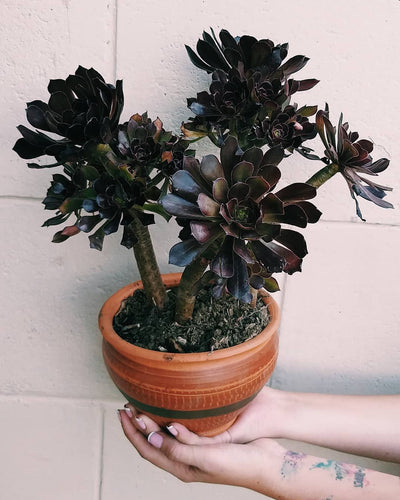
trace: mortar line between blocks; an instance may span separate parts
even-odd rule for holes
[[[286,274],[282,276],[283,285],[281,295],[280,307],[281,313],[283,312],[286,298],[287,286],[287,276]],[[271,375],[271,376],[266,385],[269,387],[274,387],[275,370],[274,370]],[[283,330],[282,329],[282,314],[281,316],[281,321],[279,327],[279,340],[280,338]],[[279,358],[279,350],[278,352],[278,360]]]
[[[9,201],[13,200],[18,201],[28,201],[37,203],[38,201],[41,202],[43,198],[41,197],[37,197],[18,195],[12,195],[7,194],[3,195],[0,195],[0,201],[2,200]]]
[[[99,437],[100,441],[98,449],[99,456],[98,457],[98,474],[97,478],[98,488],[97,492],[98,500],[102,500],[102,494],[104,463],[104,448],[105,426],[105,409],[103,405],[100,405],[100,417],[101,415],[99,426]]]
[[[102,408],[106,405],[116,405],[121,404],[121,399],[115,398],[101,398],[95,399],[84,397],[74,397],[39,394],[34,394],[26,392],[27,393],[13,393],[15,394],[0,393],[0,402],[15,401],[17,402],[23,400],[35,402],[44,402],[48,401],[68,404],[72,405],[77,404],[86,404],[90,406],[97,406]]]
[[[119,11],[118,6],[118,0],[114,0],[114,55],[113,59],[114,69],[113,67],[114,75],[114,81],[116,81],[117,77],[118,54],[118,15]]]

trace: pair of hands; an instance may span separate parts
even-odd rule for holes
[[[180,423],[173,423],[166,429],[162,429],[146,415],[139,414],[133,406],[127,405],[125,411],[120,411],[121,422],[125,435],[142,457],[185,482],[207,482],[240,486],[259,490],[260,478],[265,477],[268,462],[274,455],[281,454],[283,449],[275,442],[265,437],[273,434],[272,426],[269,422],[266,407],[269,403],[269,388],[264,388],[239,417],[230,429],[214,437],[201,437],[191,432]]]
[[[386,460],[400,461],[399,436],[400,396],[347,396],[287,393],[265,387],[247,407],[230,429],[212,438],[198,436],[176,422],[164,430],[148,417],[140,414],[131,406],[120,412],[122,427],[127,437],[142,457],[185,482],[206,482],[239,486],[252,489],[270,497],[288,500],[302,500],[312,498],[339,498],[345,500],[375,500],[379,498],[398,500],[400,496],[400,484],[396,476],[366,469],[362,467],[286,450],[272,439],[282,437],[312,443],[350,453]]]

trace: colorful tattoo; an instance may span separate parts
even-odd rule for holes
[[[306,455],[302,453],[299,453],[291,451],[287,451],[285,454],[283,463],[281,469],[281,475],[283,478],[287,478],[294,474],[297,470],[302,461]]]
[[[355,487],[362,488],[369,484],[365,479],[365,469],[357,466],[334,461],[335,460],[328,460],[325,462],[320,462],[312,466],[309,470],[316,469],[321,469],[330,471],[334,472],[335,476],[335,480],[341,480],[350,476],[353,476],[353,486]]]
[[[354,487],[363,487],[365,483],[365,470],[361,468],[357,468],[359,469],[355,471],[354,476],[354,483],[353,481]]]

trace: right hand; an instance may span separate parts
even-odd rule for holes
[[[268,387],[264,387],[254,399],[245,409],[230,428],[222,433],[213,437],[203,437],[193,433],[180,423],[170,422],[177,432],[176,439],[185,444],[196,445],[226,443],[237,443],[241,444],[250,442],[260,438],[274,438],[281,437],[279,431],[282,421],[280,410],[279,391],[272,389]]]

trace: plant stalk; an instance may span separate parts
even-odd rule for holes
[[[153,246],[150,234],[148,227],[143,225],[134,212],[130,211],[132,218],[131,226],[138,240],[133,248],[134,254],[142,282],[144,291],[147,297],[154,302],[158,309],[162,309],[166,301],[167,297],[166,289],[162,281]]]
[[[186,267],[182,275],[180,283],[177,291],[175,317],[175,321],[179,324],[183,324],[192,318],[196,295],[193,292],[195,284],[202,276],[208,265],[208,261],[203,258],[198,258]]]
[[[252,297],[251,303],[250,304],[253,309],[255,309],[257,304],[258,294],[258,290],[250,286],[250,290]]]
[[[318,188],[336,174],[339,170],[339,166],[335,163],[331,163],[320,170],[309,179],[306,183],[313,186],[313,187]]]

